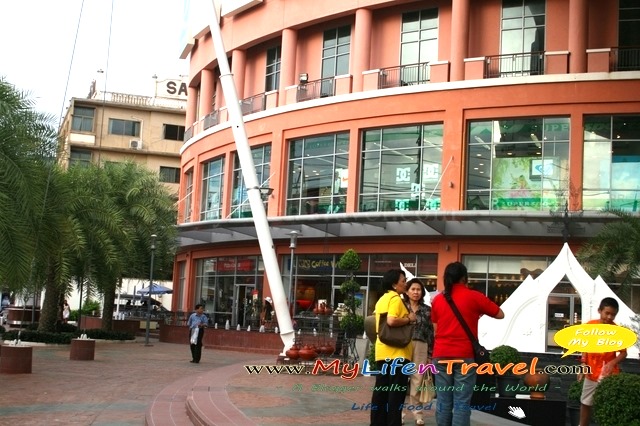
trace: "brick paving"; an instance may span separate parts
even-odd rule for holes
[[[248,375],[243,364],[275,364],[276,357],[260,354],[204,349],[201,364],[189,363],[190,353],[187,345],[161,343],[153,338],[149,347],[139,339],[135,342],[97,342],[94,361],[69,360],[69,345],[34,345],[32,374],[0,374],[0,425],[93,425],[98,426],[127,425],[190,425],[195,423],[215,425],[294,425],[361,426],[368,425],[369,411],[352,409],[370,401],[373,378],[360,376],[350,381],[327,375]],[[472,426],[495,426],[517,424],[485,413],[473,412]],[[426,424],[435,424],[432,411],[426,411]],[[330,386],[353,386],[348,391]]]

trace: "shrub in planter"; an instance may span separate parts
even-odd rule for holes
[[[497,386],[500,396],[507,397],[514,397],[517,393],[518,386],[520,382],[520,376],[518,376],[511,374],[511,368],[522,361],[521,355],[517,349],[508,345],[501,345],[490,351],[490,361],[495,364],[498,364],[503,371],[510,364],[514,364],[501,374],[497,374],[496,377]]]
[[[635,426],[640,426],[640,375],[625,373],[621,373],[604,378],[597,386],[594,397],[594,417],[599,426],[618,426],[622,425]]]

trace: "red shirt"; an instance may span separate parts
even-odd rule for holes
[[[474,352],[473,347],[469,338],[443,294],[438,294],[433,300],[431,318],[433,323],[437,325],[436,329],[433,358],[474,358]],[[452,299],[466,322],[472,333],[477,339],[478,331],[478,320],[483,315],[494,317],[499,313],[500,307],[478,291],[467,288],[463,283],[453,284],[452,293]]]

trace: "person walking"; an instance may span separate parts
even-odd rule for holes
[[[408,384],[408,376],[402,372],[402,367],[411,360],[412,352],[412,341],[403,347],[397,347],[386,345],[378,338],[375,345],[375,355],[377,371],[375,384],[372,394],[371,426],[400,426],[402,422],[402,410]],[[416,315],[408,310],[400,296],[406,292],[406,275],[401,269],[392,269],[384,274],[382,280],[383,290],[387,291],[378,301],[375,306],[376,322],[376,331],[379,332],[378,328],[381,314],[387,313],[387,324],[390,328],[405,326],[410,323],[415,324],[416,320]]]
[[[204,331],[208,322],[208,318],[204,313],[204,306],[201,304],[195,304],[195,312],[190,315],[187,323],[190,333],[190,346],[192,357],[191,363],[199,363],[201,358],[202,346]],[[194,343],[192,336],[196,329],[197,331],[197,336]]]
[[[466,364],[474,362],[474,348],[469,338],[452,309],[450,303],[454,303],[476,339],[478,335],[478,320],[483,314],[498,319],[504,318],[504,314],[500,307],[479,291],[467,288],[468,278],[467,268],[460,262],[452,262],[444,270],[444,291],[433,299],[431,319],[434,324],[435,334],[433,357],[438,373],[434,375],[437,394],[436,403],[436,425],[441,426],[469,426],[471,413],[470,405],[476,380],[475,368],[463,374],[461,363],[456,363],[449,369],[448,359],[461,359]]]
[[[584,375],[578,373],[578,380],[584,380],[581,398],[580,421],[580,425],[588,425],[590,424],[595,391],[601,379],[610,375],[620,374],[619,363],[623,361],[627,356],[626,348],[621,350],[603,353],[582,353],[581,363],[590,367],[590,374]],[[601,302],[598,309],[599,319],[591,320],[586,324],[606,324],[615,325],[614,320],[619,310],[619,305],[616,299],[609,297],[605,297]]]
[[[64,324],[68,323],[70,316],[70,307],[67,300],[64,300],[63,308],[62,312],[62,316],[63,322]]]
[[[406,293],[409,303],[409,311],[415,314],[416,318],[416,326],[414,327],[412,339],[413,349],[411,360],[417,364],[428,364],[431,359],[431,354],[433,350],[434,334],[433,324],[431,320],[431,307],[425,304],[424,299],[427,293],[426,289],[421,281],[417,278],[412,278],[407,283],[407,289]],[[408,395],[409,405],[417,407],[422,405],[419,399],[420,393],[419,388],[422,384],[423,374],[417,372],[410,376],[410,390]],[[425,425],[423,410],[417,410],[412,410],[416,425]]]

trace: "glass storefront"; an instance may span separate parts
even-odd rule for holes
[[[250,325],[254,328],[259,326],[259,319],[263,289],[264,266],[260,257],[255,256],[222,257],[197,260],[196,269],[196,301],[203,304],[212,324],[216,323],[220,326],[224,326],[228,320],[231,326],[237,326],[246,327]]]
[[[222,211],[224,162],[224,158],[222,157],[203,164],[203,169],[201,206],[200,219],[205,220],[217,219],[221,218]]]
[[[233,218],[252,217],[247,191],[241,169],[239,157],[236,152],[234,161],[233,182],[231,206],[231,212],[230,216]],[[252,147],[251,152],[256,174],[257,180],[261,188],[265,189],[269,188],[271,152],[271,144],[253,148]],[[268,198],[264,202],[265,212],[267,209]]]
[[[640,167],[640,116],[597,116],[585,117],[584,128],[583,209],[588,210],[599,210],[611,208],[632,212],[638,211],[638,197],[640,189],[640,175],[638,171]]]
[[[341,213],[345,212],[347,186],[348,182],[348,167],[349,133],[339,133],[294,140],[290,141],[287,201],[286,215],[324,214]]]
[[[569,118],[558,117],[544,118],[501,119],[491,121],[473,122],[469,123],[466,210],[516,210],[539,211],[555,210],[563,206],[568,198],[569,156],[569,145],[570,123]]]
[[[443,125],[439,123],[399,127],[367,130],[363,132],[363,143],[359,211],[395,211],[418,210],[440,210],[440,180],[443,169],[442,161]]]

